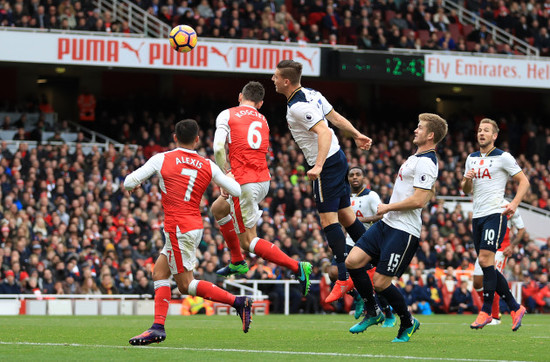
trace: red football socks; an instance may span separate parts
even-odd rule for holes
[[[476,291],[476,292],[480,298],[483,303],[483,289],[482,289],[478,291]]]
[[[239,262],[244,260],[241,250],[240,243],[233,224],[233,220],[231,220],[223,225],[220,225],[220,230],[223,236],[230,251],[231,257],[231,263],[235,264]]]
[[[212,301],[224,303],[233,306],[236,297],[232,294],[223,289],[222,289],[211,283],[206,281],[198,281],[196,291],[196,295]]]
[[[280,266],[286,267],[292,271],[292,272],[297,273],[299,269],[299,262],[293,259],[280,250],[276,245],[266,240],[259,238],[254,247],[253,253],[261,257],[265,260],[272,262]]]
[[[499,319],[500,319],[499,314],[500,314],[500,310],[499,306],[500,298],[496,292],[495,294],[492,307],[492,314],[491,312],[492,318]]]
[[[164,285],[155,289],[155,296],[154,300],[155,304],[154,311],[155,309],[155,316],[154,323],[157,324],[164,325],[167,314],[169,308],[171,297],[171,290],[169,286]]]

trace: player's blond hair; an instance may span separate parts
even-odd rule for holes
[[[448,128],[447,122],[443,118],[436,114],[430,113],[423,113],[419,115],[419,121],[426,122],[428,133],[433,132],[434,134],[434,144],[438,144],[447,134]]]
[[[301,63],[293,60],[283,60],[278,63],[277,68],[279,70],[280,74],[283,79],[287,79],[294,85],[300,84],[301,76],[303,67]]]
[[[494,133],[498,134],[499,132],[499,128],[496,122],[496,121],[493,120],[488,118],[485,118],[480,121],[480,125],[484,123],[487,123],[492,125],[493,127]]]

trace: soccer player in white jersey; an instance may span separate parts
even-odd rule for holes
[[[162,192],[162,204],[165,216],[164,225],[165,245],[156,261],[153,276],[155,291],[155,318],[152,327],[141,334],[130,339],[129,343],[133,345],[145,345],[156,342],[162,342],[166,337],[164,326],[171,298],[170,275],[174,277],[180,293],[201,297],[233,306],[242,320],[244,333],[247,333],[251,319],[251,299],[247,297],[237,297],[209,282],[194,279],[193,272],[196,262],[196,250],[202,238],[203,230],[203,222],[200,212],[200,201],[212,180],[234,197],[241,196],[241,188],[237,182],[224,174],[216,164],[198,154],[194,149],[199,144],[198,125],[195,120],[187,119],[176,123],[173,139],[178,148],[152,156],[144,165],[125,177],[124,188],[132,194],[145,180],[156,174],[160,177],[159,186]]]
[[[358,147],[365,150],[370,148],[372,140],[358,131],[347,119],[334,110],[332,106],[320,92],[301,86],[302,63],[291,60],[284,60],[279,62],[272,78],[276,91],[287,97],[287,120],[288,126],[295,141],[304,153],[307,162],[312,168],[307,171],[308,178],[313,181],[314,195],[322,226],[328,242],[337,261],[338,273],[338,278],[333,289],[325,301],[329,303],[339,299],[353,289],[353,282],[348,278],[345,266],[346,249],[345,236],[340,225],[345,227],[347,232],[354,240],[358,240],[365,230],[363,224],[357,219],[353,210],[350,205],[350,188],[346,180],[348,165],[345,155],[341,149],[333,130],[328,126],[328,122],[352,135]]]
[[[516,211],[512,217],[508,218],[507,229],[503,241],[495,254],[495,268],[502,274],[507,261],[507,260],[513,253],[514,248],[518,245],[525,232],[525,228],[524,223],[519,211]],[[483,301],[483,272],[479,263],[479,260],[476,259],[473,281],[473,287]],[[497,325],[501,323],[500,316],[499,298],[497,293],[495,294],[491,314],[492,320],[488,325]],[[513,238],[511,237],[512,229],[515,229],[517,232]]]
[[[377,215],[377,210],[378,206],[381,202],[379,195],[365,186],[365,171],[359,166],[350,167],[348,174],[348,179],[351,189],[351,206],[360,222],[362,222],[367,231],[376,221],[382,219],[382,215]],[[385,320],[382,326],[387,328],[395,326],[396,320],[386,299],[378,294],[379,306],[384,314]],[[354,319],[359,319],[364,309],[364,304],[363,299],[358,292],[354,291],[355,307]],[[356,243],[348,234],[346,240],[346,245],[348,254]],[[335,266],[331,266],[329,273],[331,280],[335,280],[337,273]],[[369,276],[372,278],[376,270],[370,263],[367,268]]]
[[[512,330],[517,331],[526,312],[525,307],[519,305],[511,293],[507,282],[502,273],[495,269],[495,253],[502,242],[506,231],[507,217],[512,216],[529,188],[529,181],[512,155],[499,149],[494,146],[499,131],[498,126],[494,120],[486,118],[481,120],[477,134],[480,150],[469,155],[466,161],[464,178],[461,183],[463,191],[467,194],[473,192],[473,217],[472,224],[474,245],[478,254],[478,260],[483,273],[483,306],[476,319],[471,325],[471,329],[480,329],[492,321],[491,312],[495,290],[506,303],[511,311],[512,321]],[[510,175],[519,185],[514,199],[503,207],[506,184]]]
[[[371,326],[383,322],[385,317],[376,304],[373,293],[373,286],[379,296],[385,297],[401,321],[397,337],[391,342],[408,342],[421,323],[409,313],[404,297],[392,283],[392,277],[400,277],[409,265],[418,248],[421,228],[421,211],[433,194],[433,188],[438,175],[438,163],[435,147],[447,134],[447,122],[436,114],[423,113],[419,115],[418,127],[414,132],[414,143],[418,148],[416,153],[408,158],[400,167],[389,204],[379,204],[376,215],[383,215],[382,219],[369,228],[352,249],[346,260],[346,266],[357,290],[365,301],[365,316],[363,320],[350,328],[350,333],[361,333]],[[371,283],[364,267],[370,262],[377,267]]]

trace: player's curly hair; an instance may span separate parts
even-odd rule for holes
[[[265,95],[265,90],[262,84],[258,82],[254,81],[250,81],[250,82],[246,84],[243,88],[241,92],[245,100],[251,101],[257,104],[263,100]]]
[[[175,131],[176,137],[179,143],[186,145],[192,144],[195,140],[197,136],[199,131],[199,127],[197,122],[193,119],[185,119],[178,122],[175,127]]]
[[[356,166],[358,165],[349,167],[348,171],[348,175],[349,177],[349,173],[353,170],[356,169],[360,170],[361,174],[364,176],[366,176],[366,171],[360,166]]]
[[[294,85],[300,84],[301,76],[303,67],[301,63],[293,60],[283,60],[278,63],[277,68],[281,74],[282,78],[287,79]]]
[[[434,134],[434,144],[438,144],[446,135],[448,130],[448,126],[447,122],[443,118],[436,114],[430,113],[423,113],[419,115],[419,121],[424,121],[427,125],[428,133],[433,132]]]

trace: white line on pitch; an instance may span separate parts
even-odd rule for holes
[[[245,353],[268,354],[298,355],[309,356],[333,356],[337,357],[368,358],[390,358],[399,359],[422,360],[450,361],[473,362],[528,362],[526,361],[505,360],[483,359],[451,358],[433,357],[402,356],[396,355],[361,354],[318,352],[284,351],[262,350],[229,349],[215,348],[203,348],[181,347],[155,346],[133,346],[103,345],[67,343],[52,343],[30,342],[10,342],[0,341],[0,345],[25,345],[30,346],[73,347],[98,348],[130,349],[134,348],[147,349],[177,350],[181,351],[220,352],[232,352]]]

